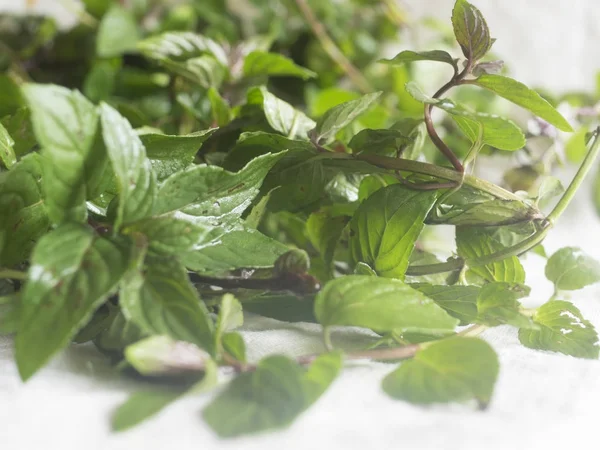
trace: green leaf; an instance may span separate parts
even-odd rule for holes
[[[272,94],[263,87],[258,87],[251,89],[248,93],[248,104],[262,105],[267,121],[272,128],[291,139],[296,138],[303,139],[307,139],[308,133],[315,125],[314,121],[288,103],[278,98]]]
[[[272,268],[278,257],[288,251],[288,247],[266,236],[255,230],[234,230],[225,234],[214,243],[198,250],[180,255],[185,265],[191,270],[198,272],[219,273],[242,268]]]
[[[185,135],[168,135],[145,130],[137,130],[140,139],[146,151],[147,156],[158,179],[161,180],[191,165],[196,155],[204,142],[213,134],[216,129],[213,128]]]
[[[335,379],[341,367],[341,356],[338,352],[323,355],[316,359],[308,370],[304,371],[298,364],[283,356],[272,356],[262,360],[255,371],[243,373],[233,380],[227,388],[211,403],[203,410],[203,417],[210,427],[221,437],[232,437],[246,434],[257,433],[270,429],[277,429],[286,427],[301,413],[316,401]]]
[[[246,356],[246,348],[245,343],[243,337],[239,333],[235,332],[229,332],[223,334],[221,338],[221,343],[225,352],[236,360],[243,363],[247,363]]]
[[[127,430],[154,416],[163,410],[175,401],[187,394],[195,394],[203,392],[212,388],[217,384],[218,368],[216,364],[211,360],[207,360],[205,375],[200,381],[190,386],[187,383],[182,386],[172,387],[168,389],[136,392],[129,397],[115,412],[112,417],[112,429],[118,432]]]
[[[428,96],[421,91],[417,84],[413,82],[409,82],[406,86],[406,90],[412,97],[421,102],[427,104],[431,104],[445,111],[450,114],[457,125],[471,142],[475,142],[479,139],[480,127],[483,127],[483,133],[481,139],[483,143],[499,149],[511,151],[517,150],[523,147],[526,143],[525,137],[521,129],[512,121],[490,114],[477,112],[473,113],[449,100],[450,99],[437,99]]]
[[[119,432],[125,431],[137,425],[154,416],[183,396],[185,392],[178,388],[172,388],[168,390],[141,391],[133,394],[116,410],[112,417],[112,431]]]
[[[210,38],[190,32],[168,32],[160,35],[150,37],[138,43],[137,47],[143,55],[149,58],[164,62],[170,60],[177,62],[181,62],[207,54],[211,55],[225,67],[228,63],[227,55],[222,47]]]
[[[579,247],[565,247],[554,253],[548,260],[545,270],[546,277],[555,284],[555,290],[577,290],[600,281],[600,263],[586,254]]]
[[[536,203],[542,208],[548,206],[551,200],[560,195],[565,191],[564,187],[559,179],[555,177],[551,176],[547,176],[542,179],[539,187],[536,199]]]
[[[14,114],[17,110],[25,105],[25,102],[18,85],[8,74],[2,73],[0,76],[0,118],[10,114]]]
[[[217,319],[215,333],[215,340],[219,348],[222,344],[221,341],[225,333],[235,329],[243,325],[243,312],[241,303],[231,294],[227,294],[223,295],[219,308],[219,313]]]
[[[386,129],[378,130],[366,129],[361,131],[352,138],[348,145],[356,153],[381,154],[388,156],[396,156],[401,149],[413,140],[406,136],[401,131],[393,129]]]
[[[54,224],[70,221],[83,222],[87,216],[85,200],[97,197],[95,191],[101,181],[108,166],[108,159],[101,145],[94,145],[98,124],[98,115],[94,106],[78,92],[54,85],[26,84],[23,88],[23,93],[29,105],[35,134],[42,147],[42,154],[44,158],[44,181],[45,202],[49,217]]]
[[[329,281],[317,295],[315,303],[315,316],[323,326],[342,325],[365,327],[380,332],[394,331],[448,333],[453,331],[458,321],[450,316],[432,300],[408,285],[398,280],[359,275],[349,275]]]
[[[521,305],[517,300],[529,294],[529,288],[524,286],[504,282],[486,283],[480,290],[477,300],[477,309],[478,313],[477,322],[490,326],[496,326],[506,324],[512,325],[521,328],[536,328],[531,319],[520,312]]]
[[[208,90],[207,94],[211,105],[211,110],[213,122],[220,127],[227,125],[231,121],[232,117],[232,112],[227,102],[219,93],[215,88],[211,86]]]
[[[165,180],[160,186],[153,211],[154,215],[158,215],[178,211],[177,217],[193,223],[206,223],[217,225],[239,219],[242,213],[251,203],[253,199],[258,193],[264,178],[277,161],[283,156],[284,152],[276,154],[268,154],[254,159],[238,172],[232,173],[215,166],[197,165],[175,174]]]
[[[575,131],[573,135],[568,139],[565,145],[565,154],[569,162],[576,164],[580,164],[584,158],[587,152],[586,136],[589,130],[587,126],[583,126]]]
[[[19,109],[12,115],[3,117],[0,122],[14,140],[13,148],[16,155],[21,156],[30,152],[37,144],[30,118],[30,110],[24,107]]]
[[[335,215],[333,209],[329,207],[321,209],[311,214],[306,223],[306,232],[309,239],[314,247],[321,255],[328,266],[332,265],[334,255],[336,247],[340,239],[343,230],[348,222],[349,218],[344,215]]]
[[[534,114],[543,119],[560,130],[572,133],[573,129],[567,121],[551,104],[541,97],[538,93],[519,82],[511,78],[499,75],[493,75],[485,74],[473,81],[473,84],[483,87],[492,91],[498,95],[530,111]]]
[[[136,323],[141,329],[150,334],[166,335],[176,340],[181,340],[193,343],[212,354],[214,352],[213,325],[208,315],[206,308],[199,298],[196,290],[190,282],[185,268],[174,259],[161,258],[147,260],[143,266],[130,272],[125,282],[122,286],[120,296],[120,304],[126,317]]]
[[[353,262],[366,262],[381,276],[403,279],[416,241],[424,226],[423,222],[438,197],[438,191],[416,191],[398,184],[388,186],[375,192],[360,205],[350,223],[350,246]]]
[[[120,309],[116,314],[107,328],[94,338],[94,344],[103,352],[111,356],[115,356],[121,359],[124,357],[124,350],[130,345],[141,340],[148,336],[134,322],[127,320],[122,311]]]
[[[244,311],[285,322],[302,322],[315,323],[317,322],[314,315],[314,300],[313,296],[298,297],[297,295],[285,293],[263,293],[243,300]]]
[[[455,285],[451,286],[424,284],[419,283],[417,284],[410,284],[411,287],[421,292],[428,297],[432,299],[447,312],[452,316],[460,320],[462,325],[473,323],[476,321],[478,312],[477,309],[477,300],[480,292],[480,288],[476,286],[469,286]]]
[[[588,321],[584,319],[578,308],[566,301],[553,300],[546,303],[537,309],[533,317],[534,323],[539,325],[539,330],[523,329],[519,330],[519,340],[524,346],[535,349],[559,352],[564,354],[582,358],[597,359],[599,355],[598,336],[594,326]]]
[[[382,92],[367,94],[356,100],[349,101],[338,105],[330,109],[321,116],[317,122],[314,129],[310,131],[312,141],[321,144],[327,143],[332,141],[337,133],[339,131],[348,125],[359,116],[368,110],[380,96]]]
[[[203,416],[208,425],[221,437],[230,437],[264,431],[268,429],[282,428],[288,425],[305,409],[306,403],[302,379],[303,371],[296,363],[283,356],[271,356],[261,361],[255,371],[251,373],[243,373],[236,377],[223,392],[204,409]]]
[[[506,247],[500,242],[489,235],[490,231],[484,228],[470,227],[456,227],[456,239],[458,255],[467,260],[475,260],[502,250]],[[508,258],[485,265],[479,265],[474,262],[467,263],[471,271],[488,281],[495,282],[493,281],[521,284],[525,282],[525,272],[519,260],[515,255]]]
[[[416,354],[414,359],[402,363],[400,367],[386,377],[383,382],[383,389],[391,397],[419,404],[441,403],[474,399],[481,405],[485,407],[490,401],[499,370],[499,363],[498,358],[492,347],[484,341],[477,338],[455,337],[431,344]]]
[[[133,14],[118,3],[114,3],[112,7],[105,14],[99,24],[96,40],[96,51],[97,55],[103,58],[107,58],[114,57],[135,49],[140,36],[136,20]]]
[[[17,159],[14,149],[14,141],[4,126],[0,122],[0,160],[4,165],[5,167],[10,168],[16,163]]]
[[[126,361],[140,374],[146,376],[156,376],[179,375],[194,372],[203,372],[207,362],[210,361],[210,356],[206,352],[195,345],[188,342],[174,340],[167,336],[151,336],[127,346],[124,353]]]
[[[143,144],[127,120],[120,115],[118,111],[106,104],[100,106],[104,141],[115,173],[119,191],[117,215],[113,225],[118,229],[123,225],[147,217],[152,210],[156,194],[156,178],[149,161]]]
[[[19,312],[20,298],[18,294],[13,293],[6,295],[5,296],[3,291],[0,300],[0,336],[12,334],[18,332],[19,320]]]
[[[407,50],[398,53],[393,59],[382,59],[377,62],[393,65],[400,65],[417,61],[433,61],[444,62],[451,65],[458,73],[458,67],[455,59],[446,51],[437,50],[418,52]]]
[[[490,36],[490,32],[484,17],[478,9],[465,0],[457,0],[452,13],[452,22],[455,36],[466,58],[470,61],[476,61],[482,58],[491,48],[493,41]]]
[[[114,91],[118,74],[121,68],[121,58],[113,58],[111,59],[103,59],[95,61],[87,75],[83,85],[83,92],[91,101],[96,102],[105,101],[111,96]]]
[[[57,352],[63,349],[114,289],[126,270],[129,251],[108,240],[94,235],[91,229],[75,224],[66,224],[45,235],[38,243],[33,253],[27,282],[22,293],[20,325],[15,343],[16,361],[22,380],[28,379],[38,370]]]
[[[245,77],[262,76],[294,76],[299,77],[305,80],[316,77],[317,73],[297,65],[290,59],[280,54],[261,51],[253,51],[247,55],[244,60],[243,73]]]

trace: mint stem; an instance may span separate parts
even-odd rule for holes
[[[0,279],[26,280],[27,276],[28,275],[24,272],[8,269],[0,269]]]

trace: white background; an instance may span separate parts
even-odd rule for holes
[[[587,361],[560,355],[528,350],[519,345],[515,330],[505,326],[484,332],[483,337],[495,347],[501,360],[501,372],[491,406],[484,414],[467,405],[421,408],[390,400],[380,391],[379,381],[393,366],[377,363],[363,363],[350,366],[316,405],[285,431],[226,442],[218,440],[200,419],[200,411],[210,396],[183,399],[146,425],[119,436],[109,432],[109,417],[112,410],[139,386],[115,375],[100,356],[90,346],[72,346],[24,386],[20,383],[12,358],[12,340],[0,337],[0,448],[9,450],[34,448],[67,450],[134,449],[180,449],[243,448],[248,450],[270,448],[386,449],[390,448],[448,450],[572,448],[598,448],[598,406],[600,402],[600,361]],[[476,4],[488,19],[494,37],[499,38],[494,49],[510,63],[514,76],[528,83],[555,89],[593,89],[596,71],[600,68],[600,10],[597,0],[476,0]],[[272,320],[249,320],[244,336],[255,357],[272,352],[307,353],[320,350],[318,330],[311,326],[287,325]],[[545,243],[550,252],[566,245],[580,246],[600,260],[600,222],[593,212],[587,184]],[[541,259],[534,255],[526,259],[528,283],[534,288],[527,306],[543,303],[551,293],[551,287],[544,277]],[[600,328],[600,287],[595,286],[573,293],[572,299],[588,319]],[[406,2],[414,14],[433,12],[442,18],[449,18],[453,2],[449,0],[411,0]],[[64,9],[53,0],[38,0],[38,9],[64,15]],[[21,0],[0,0],[0,8],[22,9]],[[565,172],[559,175],[567,182],[573,174]],[[270,331],[256,332],[264,327]]]

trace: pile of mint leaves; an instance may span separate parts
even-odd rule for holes
[[[218,0],[181,2],[84,0],[77,25],[61,30],[50,17],[0,15],[0,333],[14,336],[15,359],[21,379],[27,381],[68,345],[94,345],[124,376],[154,382],[117,407],[111,423],[119,432],[142,422],[185,395],[213,395],[201,416],[219,436],[230,437],[287,426],[321,397],[350,359],[389,361],[390,370],[381,387],[391,398],[418,404],[465,402],[484,408],[490,403],[500,366],[494,348],[475,336],[486,328],[505,325],[518,328],[519,341],[528,348],[591,359],[599,358],[598,332],[562,294],[600,281],[600,264],[577,248],[566,247],[546,256],[542,242],[573,198],[600,150],[597,105],[600,95],[538,93],[508,76],[502,62],[493,58],[493,39],[481,11],[464,0],[457,0],[451,13],[452,27],[429,22],[444,50],[405,51],[384,59],[385,45],[407,48],[398,31],[415,26],[394,1],[251,0],[232,4]],[[240,328],[247,313],[289,322],[313,322],[323,326],[323,352],[309,355],[275,355],[249,362]],[[545,274],[556,288],[553,297],[536,309],[523,308],[520,301],[530,294],[519,257],[531,251],[546,258]],[[491,156],[509,159],[521,154],[498,186],[471,174]],[[372,330],[362,349],[350,349],[331,335],[342,326]],[[455,228],[455,252],[449,256],[437,251],[432,231],[441,224]],[[501,97],[528,112],[528,129],[496,114]],[[580,167],[566,190],[550,172],[565,161]],[[417,67],[438,62],[445,80],[428,94],[430,82]],[[560,103],[573,110],[569,121],[556,109]]]

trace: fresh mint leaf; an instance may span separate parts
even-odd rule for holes
[[[504,249],[504,245],[500,242],[489,235],[489,232],[482,228],[472,227],[457,227],[456,232],[456,239],[458,255],[468,260],[474,260]],[[493,281],[523,284],[525,280],[525,272],[519,260],[515,255],[502,260],[484,265],[480,265],[476,263],[468,263],[470,270],[487,281],[494,282]]]
[[[341,367],[341,356],[337,353],[322,355],[315,360],[306,372],[294,362],[283,356],[272,356],[262,360],[254,372],[241,374],[211,403],[203,410],[203,417],[210,427],[221,437],[232,437],[247,434],[262,432],[269,429],[283,428],[289,425],[293,419],[314,403],[335,379]]]
[[[106,13],[100,22],[96,39],[96,52],[99,57],[104,58],[108,58],[118,56],[124,53],[134,50],[140,37],[140,33],[133,13],[117,3],[114,3]]]
[[[190,270],[207,273],[218,273],[243,268],[272,268],[278,257],[288,251],[288,247],[270,238],[255,230],[232,230],[224,235],[214,242],[195,251],[180,255],[184,263]]]
[[[546,265],[545,272],[547,278],[554,283],[556,290],[577,290],[589,285],[600,281],[600,263],[583,252],[580,248],[574,247],[565,247],[552,254],[548,260]]]
[[[136,130],[139,137],[146,151],[146,154],[158,179],[163,180],[177,172],[185,169],[191,165],[196,155],[204,142],[213,134],[216,129],[212,128],[211,129],[200,131],[185,135],[168,135],[146,130]]]
[[[553,300],[546,303],[537,309],[533,317],[534,324],[539,325],[539,329],[519,329],[519,340],[524,346],[535,349],[553,351],[581,358],[597,359],[599,355],[598,336],[594,326],[584,318],[578,308],[566,301]]]
[[[16,163],[17,159],[14,149],[14,141],[4,126],[0,122],[0,160],[6,168],[10,168]]]
[[[280,54],[261,51],[253,51],[247,55],[244,60],[243,71],[244,76],[248,77],[259,76],[293,76],[305,79],[313,78],[317,76],[315,72],[299,66],[295,64],[292,60]]]
[[[423,332],[446,333],[452,332],[458,321],[449,315],[433,301],[417,290],[398,280],[360,275],[349,275],[328,282],[317,295],[315,303],[315,316],[323,326],[342,325],[365,327],[380,332],[396,331],[401,332]]]
[[[477,322],[490,326],[496,326],[506,324],[512,325],[523,329],[536,328],[529,317],[522,314],[520,310],[521,306],[518,299],[529,294],[529,288],[525,286],[512,284],[504,282],[495,282],[484,285],[479,292],[477,300]]]
[[[54,224],[72,221],[83,222],[87,216],[85,200],[96,197],[95,191],[101,181],[108,164],[108,158],[101,145],[94,145],[98,129],[98,114],[94,106],[78,92],[54,85],[26,84],[22,89],[29,106],[35,134],[42,147],[42,155],[44,159],[44,184],[45,202],[49,217]]]
[[[379,60],[379,62],[392,65],[398,65],[418,61],[433,61],[444,62],[451,65],[458,73],[458,67],[456,61],[448,52],[440,50],[424,51],[418,52],[406,50],[399,53],[393,58]]]
[[[19,333],[16,338],[15,347],[17,366],[22,379],[27,380],[49,361],[54,354],[66,347],[70,340],[92,315],[95,309],[105,301],[109,294],[115,290],[117,284],[124,274],[127,266],[128,249],[117,245],[109,240],[95,236],[90,229],[78,224],[66,224],[48,233],[38,242],[31,258],[28,281],[24,288],[21,300]]]
[[[311,119],[288,103],[280,99],[271,93],[264,87],[257,87],[251,89],[248,93],[248,103],[262,106],[266,118],[270,126],[275,130],[286,136],[290,139],[307,139],[309,130],[315,127],[315,122]]]
[[[124,358],[124,350],[130,345],[143,339],[149,335],[140,329],[135,323],[127,319],[120,309],[112,318],[108,327],[94,338],[94,343],[98,349],[110,356],[114,356],[120,359]]]
[[[477,8],[465,0],[457,0],[452,13],[452,23],[456,39],[460,46],[464,55],[469,62],[475,62],[485,56],[492,46],[493,42],[490,36],[490,32],[484,17]]]
[[[230,332],[222,334],[221,341],[223,348],[223,350],[237,361],[244,363],[248,362],[246,361],[246,349],[245,342],[243,338],[239,333],[235,332]]]
[[[2,73],[0,76],[0,117],[2,117],[13,114],[25,105],[25,101],[20,90],[18,85],[9,75]]]
[[[185,269],[177,260],[164,258],[156,259],[149,258],[137,268],[131,270],[121,287],[120,298],[120,304],[126,317],[136,323],[141,329],[150,334],[165,335],[177,340],[181,340],[195,344],[210,353],[214,353],[213,332],[213,326],[205,306],[200,300],[197,292],[189,280]]]
[[[483,74],[472,83],[490,90],[500,96],[530,111],[534,114],[543,119],[560,130],[572,133],[573,129],[567,121],[550,103],[545,100],[536,92],[525,85],[511,78],[499,75]]]
[[[232,117],[232,112],[227,102],[219,93],[215,88],[211,86],[208,90],[207,94],[211,105],[211,111],[212,115],[213,123],[220,127],[227,125],[231,121]]]
[[[381,95],[381,92],[375,92],[377,93],[367,94],[356,100],[352,100],[338,105],[325,112],[319,119],[316,124],[314,129],[310,131],[312,141],[321,144],[325,144],[331,142],[339,131],[348,125],[359,116],[368,110]]]
[[[124,224],[131,223],[149,216],[154,204],[156,193],[156,178],[149,161],[143,144],[129,123],[117,110],[106,104],[100,106],[104,142],[116,177],[119,190],[119,194],[117,210],[117,216],[113,225],[118,229]]]
[[[120,58],[112,58],[110,59],[100,59],[94,63],[83,84],[83,92],[87,98],[94,102],[106,101],[114,92],[118,75],[121,68],[121,62]]]
[[[211,358],[206,352],[195,345],[188,342],[178,341],[172,339],[167,336],[161,336],[157,335],[146,338],[129,345],[125,348],[124,355],[127,363],[142,375],[147,376],[176,375],[204,371],[207,363]]]
[[[306,233],[312,244],[321,255],[328,266],[332,265],[333,260],[336,247],[340,239],[343,230],[346,226],[349,220],[348,216],[342,215],[335,215],[332,208],[324,208],[311,214],[306,223]]]
[[[20,157],[30,152],[37,144],[30,118],[30,112],[28,108],[22,107],[17,110],[14,114],[0,118],[0,122],[14,140],[13,149],[16,156]]]
[[[363,153],[382,154],[392,156],[396,156],[400,150],[411,143],[412,139],[404,135],[401,131],[394,129],[386,129],[378,130],[366,129],[361,131],[352,138],[348,145],[356,153]]]
[[[400,367],[386,377],[383,382],[383,390],[393,398],[404,400],[412,403],[423,404],[442,403],[475,399],[483,407],[487,406],[491,399],[499,370],[499,363],[498,358],[491,346],[484,341],[476,338],[460,337],[455,337],[434,343],[417,352],[414,359],[402,363]]]
[[[426,104],[431,104],[449,113],[457,125],[471,142],[479,141],[480,127],[483,127],[481,138],[482,143],[499,149],[511,151],[517,150],[523,148],[526,142],[525,137],[521,129],[512,121],[491,114],[481,113],[472,113],[448,99],[438,99],[430,97],[423,93],[415,82],[411,82],[406,85],[407,92],[416,100]]]
[[[222,346],[222,340],[225,334],[243,325],[243,311],[241,303],[231,294],[224,294],[219,307],[219,312],[216,323],[215,338],[218,348]]]
[[[211,55],[223,65],[227,65],[227,56],[223,48],[213,40],[205,36],[189,32],[169,32],[150,37],[138,43],[136,48],[144,55],[149,58],[164,62],[170,60],[176,62],[180,62],[184,61],[207,54]]]
[[[377,191],[361,204],[350,222],[350,246],[352,258],[355,263],[364,262],[368,264],[381,276],[403,279],[414,245],[424,226],[423,221],[433,206],[438,196],[438,191],[422,191],[412,190],[401,185],[391,185]]]
[[[477,307],[477,303],[481,287],[473,286],[452,285],[454,286],[435,285],[423,283],[409,284],[412,288],[417,290],[433,300],[447,312],[452,316],[460,320],[462,325],[473,323],[476,321],[478,313]]]

